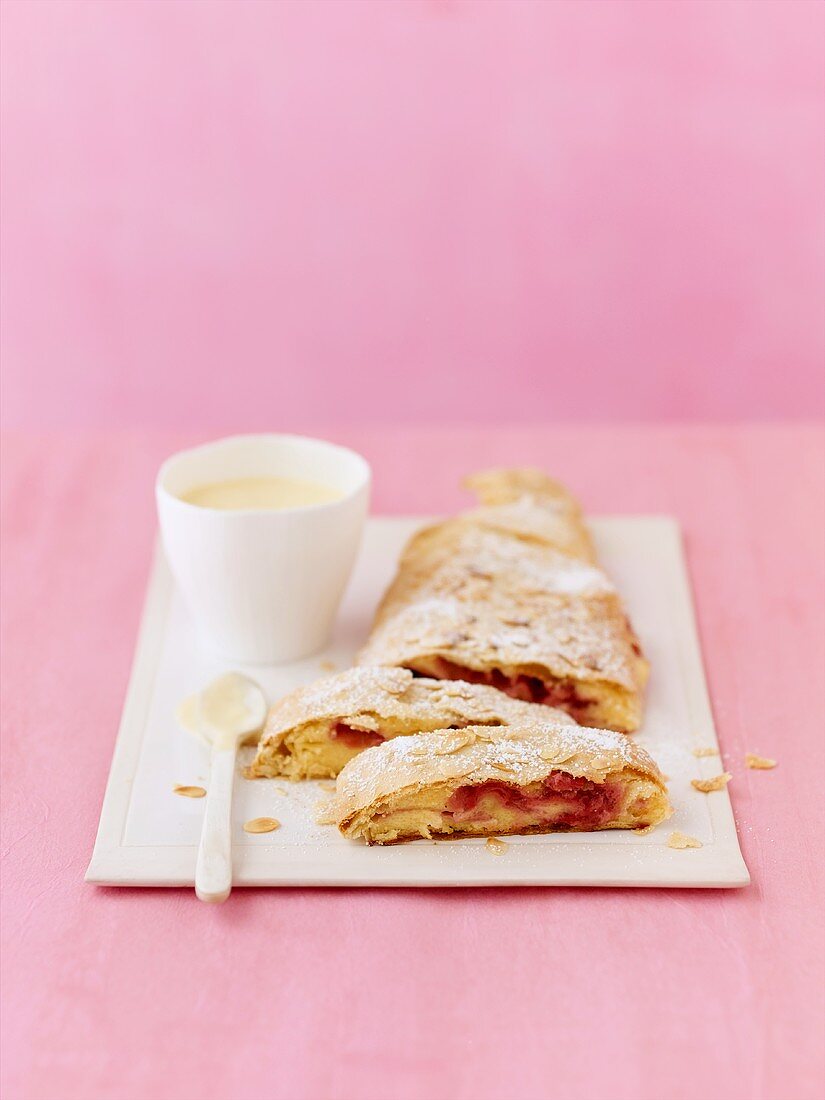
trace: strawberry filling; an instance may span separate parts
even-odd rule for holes
[[[380,744],[386,739],[376,731],[360,730],[350,727],[343,723],[337,723],[330,731],[330,739],[340,741],[349,748],[360,750]]]
[[[553,771],[543,781],[522,787],[497,780],[457,788],[446,802],[445,813],[455,822],[479,823],[495,820],[497,810],[502,809],[510,816],[529,818],[529,824],[554,826],[559,828],[590,829],[606,824],[615,817],[621,802],[622,790],[620,784],[610,783],[597,784],[582,777],[575,777],[560,771]]]
[[[592,702],[583,698],[577,693],[575,685],[572,681],[560,680],[547,682],[537,677],[523,675],[507,676],[500,670],[480,671],[458,665],[443,658],[436,658],[427,673],[438,679],[455,680],[484,684],[495,687],[512,697],[523,701],[561,708],[580,720],[584,718]]]

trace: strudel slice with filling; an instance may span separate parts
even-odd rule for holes
[[[671,810],[663,777],[648,754],[628,738],[618,733],[553,723],[503,727],[472,727],[456,731],[438,731],[402,738],[365,751],[344,768],[338,778],[335,796],[320,810],[320,823],[335,824],[346,837],[365,839],[368,844],[389,844],[421,838],[501,835],[615,829],[648,829],[670,816]]]
[[[511,470],[477,475],[468,482],[481,495],[481,507],[417,533],[405,547],[396,577],[380,605],[370,638],[359,656],[360,664],[397,665],[427,677],[489,684],[517,698],[566,710],[579,724],[631,732],[639,726],[648,667],[617,590],[594,561],[593,547],[578,506],[571,494],[536,470]]]
[[[344,765],[361,751],[389,739],[428,730],[492,724],[502,725],[547,719],[547,709],[510,698],[495,689],[484,685],[416,678],[410,671],[399,668],[358,667],[298,689],[276,703],[271,709],[252,765],[245,771],[248,778],[283,776],[292,779],[335,777]],[[572,724],[572,720],[562,711],[554,711],[556,719]]]

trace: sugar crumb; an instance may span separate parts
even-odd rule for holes
[[[486,839],[485,848],[493,854],[500,855],[504,853],[508,846],[506,842],[497,837],[490,837]]]
[[[745,757],[746,766],[751,769],[762,770],[767,770],[776,767],[777,761],[773,759],[746,752]]]
[[[698,839],[678,831],[674,831],[668,836],[667,847],[675,849],[702,848],[702,844]]]
[[[695,779],[691,780],[691,785],[697,790],[703,793],[708,793],[723,790],[732,778],[731,773],[726,772],[708,779]]]

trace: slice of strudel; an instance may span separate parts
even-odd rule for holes
[[[419,532],[407,543],[395,579],[380,605],[369,640],[359,656],[360,664],[401,666],[423,676],[489,684],[517,698],[563,709],[583,725],[630,732],[639,727],[648,667],[617,590],[595,562],[592,544],[576,501],[561,487],[537,471],[512,470],[477,475],[469,482],[481,496],[482,507]]]
[[[483,685],[418,678],[404,668],[358,667],[298,689],[277,702],[271,709],[254,760],[245,773],[248,778],[283,776],[292,779],[335,777],[349,760],[365,749],[396,737],[445,727],[460,728],[470,725],[505,725],[546,719],[547,710],[509,697],[494,689]],[[572,720],[562,711],[554,711],[556,719],[571,724]]]
[[[319,822],[336,825],[346,837],[363,837],[368,844],[388,844],[422,838],[502,835],[613,829],[649,829],[672,813],[662,775],[647,753],[622,734],[553,723],[506,727],[472,727],[456,731],[438,731],[402,738],[365,751],[340,772],[335,795],[320,811]]]

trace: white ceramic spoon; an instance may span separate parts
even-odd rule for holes
[[[267,701],[259,685],[241,674],[232,672],[221,676],[183,703],[177,713],[180,723],[212,745],[210,773],[203,824],[195,871],[195,891],[200,900],[214,903],[224,901],[230,895],[232,883],[231,807],[237,750],[242,741],[261,730],[266,719]]]

